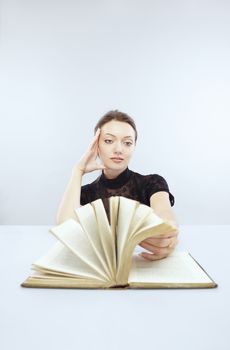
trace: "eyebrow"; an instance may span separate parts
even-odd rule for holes
[[[108,133],[104,134],[107,135],[109,135],[113,137],[117,137],[115,135]],[[129,138],[133,139],[133,137],[131,136],[126,136],[122,138],[126,139],[124,138]]]

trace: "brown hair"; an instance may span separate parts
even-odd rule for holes
[[[135,133],[135,142],[137,139],[137,131],[135,123],[133,119],[128,115],[127,114],[117,110],[111,110],[101,117],[97,123],[94,129],[94,133],[96,133],[97,129],[102,127],[105,124],[113,120],[114,120],[127,123],[134,129]]]

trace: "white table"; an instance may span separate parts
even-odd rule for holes
[[[29,349],[37,350],[46,349],[64,349],[68,350],[85,349],[126,349],[225,350],[230,349],[230,267],[229,259],[230,243],[230,226],[181,226],[180,242],[177,250],[188,250],[218,284],[218,288],[212,289],[178,290],[74,290],[52,289],[29,289],[20,287],[20,283],[29,275],[31,263],[47,251],[56,239],[48,231],[51,226],[0,226],[0,271],[1,275],[0,320],[0,350]]]

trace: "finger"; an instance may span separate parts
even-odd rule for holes
[[[95,158],[92,159],[96,160],[98,156],[98,144],[96,141],[95,143],[90,145],[87,152],[86,153]]]
[[[166,247],[174,245],[178,242],[178,238],[177,237],[169,238],[165,239],[165,238],[160,239],[158,238],[156,239],[152,237],[145,239],[143,242],[150,244],[157,247]]]
[[[98,128],[95,134],[95,138],[97,138],[98,139],[100,135],[101,131],[101,130],[102,129]]]
[[[177,237],[179,233],[179,231],[173,231],[169,233],[161,233],[157,235],[154,235],[153,239],[154,238],[159,239],[166,238],[170,238]]]
[[[178,239],[176,236],[175,239],[173,239],[169,246],[170,249],[171,247],[172,251],[178,243]]]
[[[157,255],[149,253],[144,252],[140,254],[139,255],[145,259],[150,261],[154,261],[162,259],[167,257],[169,255]]]
[[[146,249],[156,254],[167,254],[171,253],[174,249],[178,242],[178,239],[176,238],[168,242],[169,243],[167,246],[155,245],[146,241],[147,240],[145,240],[138,244],[145,249]]]
[[[91,148],[96,145],[97,145],[100,134],[100,129],[97,129],[97,130],[89,146],[89,148]]]
[[[143,242],[139,244],[141,245],[140,246],[147,250],[148,250],[153,253],[158,255],[162,255],[170,253],[172,248],[170,247],[157,247],[144,242]]]
[[[163,238],[161,239],[157,238],[157,239],[150,237],[152,238],[145,239],[144,242],[157,247],[165,247],[169,246],[172,242],[172,239],[170,238],[165,238],[167,239]]]
[[[90,144],[88,148],[90,150],[94,150],[95,151],[98,147],[98,139],[96,138],[94,138]]]

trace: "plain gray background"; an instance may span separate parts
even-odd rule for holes
[[[228,120],[230,108],[230,2],[221,0],[215,1],[193,0],[175,1],[120,0],[100,1],[2,0],[0,10],[0,119],[0,224],[53,224],[58,206],[70,177],[73,166],[87,147],[93,135],[93,128],[99,117],[111,109],[118,109],[129,114],[135,119],[139,133],[136,153],[130,165],[130,169],[144,174],[157,173],[165,177],[176,200],[174,209],[181,224],[229,224],[229,152],[230,146]],[[85,175],[84,182],[92,181],[98,174]]]

